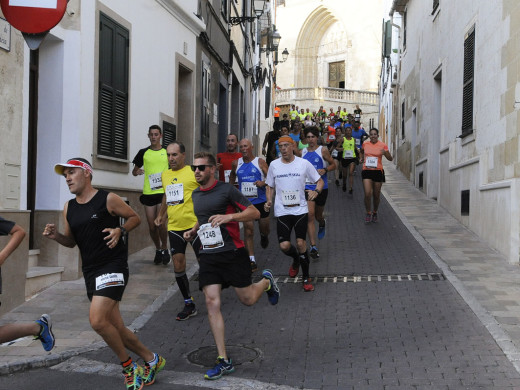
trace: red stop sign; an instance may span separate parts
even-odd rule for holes
[[[7,21],[14,27],[22,32],[32,34],[37,34],[49,31],[60,22],[66,10],[67,0],[0,0],[0,5],[3,13]]]

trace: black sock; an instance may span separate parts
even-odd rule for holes
[[[286,254],[286,255],[293,258],[293,266],[299,266],[299,257],[298,252],[295,246],[291,244],[289,250],[283,252]]]
[[[310,264],[308,253],[306,250],[304,253],[299,254],[299,260],[302,268],[303,278],[305,280],[309,278],[309,262]]]
[[[189,281],[185,272],[181,272],[179,273],[175,272],[176,281],[183,296],[185,300],[190,299],[191,299],[191,296],[189,286]]]

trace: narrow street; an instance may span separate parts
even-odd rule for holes
[[[216,355],[206,315],[203,294],[194,288],[194,296],[200,314],[183,323],[174,320],[180,302],[176,294],[161,307],[139,333],[140,339],[167,359],[167,367],[159,376],[153,389],[398,389],[520,389],[520,376],[483,323],[408,229],[386,199],[382,198],[379,223],[365,224],[360,175],[355,176],[354,195],[350,196],[330,181],[327,205],[327,235],[318,245],[321,257],[310,265],[316,284],[316,291],[304,294],[300,284],[287,276],[290,260],[277,249],[274,222],[271,231],[269,248],[263,251],[256,236],[256,254],[260,267],[273,269],[281,290],[280,303],[273,308],[264,297],[252,308],[240,304],[231,290],[223,294],[223,312],[230,355],[236,366],[236,372],[217,381],[204,381],[205,365],[211,366]],[[86,389],[109,389],[121,387],[122,378],[118,363],[107,347],[71,358],[56,366],[0,377],[0,389]],[[399,189],[392,182],[396,172],[392,169],[382,190],[401,191],[392,201],[402,201],[408,196],[420,199],[422,195],[411,186]]]

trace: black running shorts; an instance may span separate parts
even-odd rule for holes
[[[148,207],[155,206],[161,204],[163,197],[164,194],[160,193],[161,194],[151,194],[147,195],[143,194],[139,197],[141,203],[145,206],[150,206]]]
[[[316,207],[317,206],[324,207],[328,196],[328,188],[326,189],[322,189],[321,193],[313,200],[311,201],[315,202]],[[305,197],[307,201],[309,201],[308,198],[308,193],[309,192],[305,191]]]
[[[180,253],[185,254],[187,243],[184,239],[183,233],[192,229],[185,229],[187,230],[175,231],[168,231],[168,233],[170,244],[170,249],[171,247],[170,253],[173,255]],[[200,239],[199,239],[198,235],[190,242],[197,258],[199,257],[199,252],[201,245]]]
[[[370,170],[366,169],[362,171],[362,179],[369,179],[373,181],[374,182],[380,182],[384,183],[385,182],[385,178],[384,171],[382,170]]]
[[[291,240],[291,233],[294,228],[296,238],[305,240],[306,239],[308,223],[308,214],[294,215],[287,215],[281,216],[277,218],[277,234],[279,243]]]
[[[345,158],[347,159],[342,158],[341,160],[341,164],[343,168],[347,168],[351,165],[349,164],[356,164],[357,160],[356,158]]]
[[[243,288],[252,284],[251,277],[251,269],[249,255],[245,248],[239,248],[231,251],[212,253],[201,253],[199,264],[199,289],[201,290],[208,285],[221,285],[223,289],[232,286],[238,288]]]
[[[265,211],[265,210],[264,206],[266,202],[261,202],[263,203],[254,204],[253,206],[259,210],[261,219],[269,217],[270,211]]]
[[[123,266],[119,264],[106,264],[94,270],[84,272],[84,278],[89,301],[92,301],[92,296],[102,296],[107,297],[116,301],[121,301],[124,291],[129,279],[129,273],[128,266]]]

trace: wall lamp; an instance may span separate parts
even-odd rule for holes
[[[238,25],[244,22],[253,22],[261,16],[263,15],[266,0],[253,0],[253,10],[256,16],[230,17],[229,22],[232,25]]]
[[[273,26],[271,31],[268,34],[266,47],[262,47],[260,48],[260,52],[277,52],[280,40],[281,40],[281,36],[274,26]]]
[[[282,53],[282,59],[280,62],[278,59],[278,51],[275,52],[274,65],[278,65],[278,64],[286,62],[288,58],[289,54],[289,53],[286,47]]]

